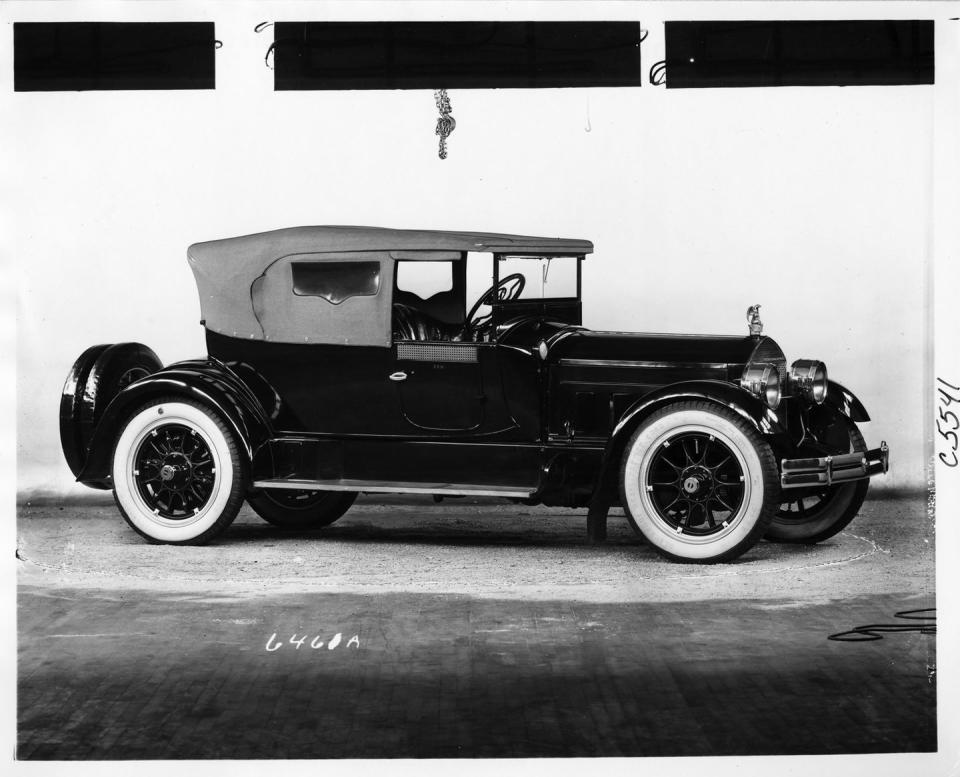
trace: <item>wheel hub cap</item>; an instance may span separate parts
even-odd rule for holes
[[[161,481],[167,488],[179,491],[189,486],[193,480],[193,469],[187,456],[177,453],[166,456],[159,472]]]
[[[701,500],[708,497],[712,494],[714,487],[714,482],[709,470],[704,467],[692,467],[685,470],[681,476],[682,490],[691,498],[697,500]]]
[[[708,432],[699,430],[678,433],[662,444],[652,456],[644,484],[650,500],[650,505],[669,530],[679,534],[705,536],[725,531],[740,509],[745,493],[743,471],[733,450],[723,441]]]
[[[133,472],[137,488],[148,509],[165,519],[179,519],[195,515],[205,506],[215,491],[216,470],[210,448],[194,429],[177,423],[162,424],[145,438],[136,452]]]
[[[683,483],[683,487],[686,492],[690,494],[695,494],[701,489],[701,483],[700,479],[694,476],[688,476]]]

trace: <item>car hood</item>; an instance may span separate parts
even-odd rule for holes
[[[551,363],[566,362],[648,362],[660,364],[743,365],[750,361],[779,361],[784,358],[781,350],[771,338],[745,336],[690,335],[607,332],[568,328],[550,338],[547,361]]]

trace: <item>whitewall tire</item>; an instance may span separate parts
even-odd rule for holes
[[[212,411],[197,403],[180,399],[155,400],[136,411],[128,421],[115,445],[112,468],[115,500],[125,520],[138,533],[151,542],[170,544],[203,544],[217,536],[231,524],[244,500],[244,467],[234,435],[228,426]]]
[[[639,426],[626,446],[621,464],[620,483],[622,504],[632,525],[661,555],[672,560],[691,563],[714,563],[732,560],[747,551],[762,537],[779,505],[780,491],[776,462],[769,445],[749,422],[731,410],[705,401],[676,402],[655,412]]]

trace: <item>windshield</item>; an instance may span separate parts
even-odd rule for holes
[[[507,308],[513,303],[537,303],[555,301],[562,306],[551,305],[551,315],[559,320],[579,322],[579,289],[580,255],[553,256],[535,255],[501,255],[494,260],[496,264],[492,266],[489,254],[469,253],[466,269],[466,293],[468,320],[475,325],[479,322],[488,322],[493,312],[491,304],[495,299]],[[499,284],[494,296],[492,272],[496,268]]]
[[[523,278],[522,287],[514,299],[576,298],[578,294],[578,256],[543,257],[539,256],[505,256],[500,258],[499,275],[501,286],[509,276],[519,276]]]

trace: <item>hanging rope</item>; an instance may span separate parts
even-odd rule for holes
[[[452,109],[446,89],[434,90],[434,94],[436,106],[440,114],[436,124],[435,134],[439,137],[439,158],[442,160],[447,158],[447,139],[454,130],[456,126],[456,121],[450,114]]]

